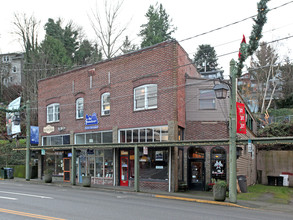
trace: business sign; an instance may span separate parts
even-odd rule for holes
[[[99,127],[98,124],[99,123],[97,117],[96,113],[94,113],[91,115],[86,114],[85,124],[85,128],[86,130],[91,129],[97,129]]]
[[[237,133],[246,134],[246,126],[245,109],[245,105],[242,103],[238,103],[237,101],[236,106],[237,122]]]
[[[20,123],[20,113],[18,112],[7,112],[6,115],[6,119],[7,135],[12,135],[17,134],[21,132]],[[14,100],[8,105],[7,110],[15,110],[20,108],[21,97],[18,97],[18,98]]]
[[[43,132],[49,134],[55,131],[55,128],[53,126],[49,125],[47,125],[47,126],[43,128]]]
[[[39,127],[35,126],[31,126],[30,129],[30,143],[33,144],[39,144]]]

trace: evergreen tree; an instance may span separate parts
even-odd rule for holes
[[[139,34],[142,38],[141,48],[147,47],[164,41],[172,39],[171,34],[175,32],[176,28],[171,24],[172,20],[169,19],[169,16],[161,4],[158,6],[156,3],[156,9],[152,4],[149,8],[148,11],[145,16],[147,17],[148,21],[146,24],[141,25],[141,29]]]
[[[60,41],[63,45],[63,46],[66,50],[67,55],[73,62],[74,55],[78,47],[78,42],[77,40],[78,36],[78,32],[74,27],[72,22],[70,22],[64,27],[66,28],[62,28],[62,22],[60,18],[55,22],[53,19],[49,18],[47,23],[45,25],[46,36],[49,36],[54,38]]]
[[[122,53],[125,54],[139,49],[139,47],[134,44],[132,44],[130,40],[129,41],[128,36],[126,36],[126,37],[121,48]]]
[[[199,72],[203,72],[215,70],[218,65],[217,61],[217,57],[215,49],[211,45],[203,44],[198,47],[197,51],[194,56],[194,62]]]
[[[45,57],[46,63],[46,64],[50,64],[56,66],[61,65],[65,65],[70,66],[72,63],[70,57],[68,57],[67,52],[64,46],[61,41],[51,36],[46,36],[45,40],[42,42],[41,47],[41,54]]]

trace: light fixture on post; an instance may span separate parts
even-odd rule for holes
[[[229,89],[228,85],[221,83],[223,84],[216,84],[213,89],[215,92],[216,98],[219,99],[225,99],[227,96],[227,92]]]

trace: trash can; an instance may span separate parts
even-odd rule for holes
[[[6,169],[2,167],[0,172],[1,178],[2,179],[7,179],[7,170]]]
[[[6,171],[7,179],[13,179],[14,177],[14,172],[13,168],[4,168],[4,171]]]
[[[239,186],[242,193],[247,193],[247,183],[246,176],[242,175],[238,175],[240,176],[237,176]]]

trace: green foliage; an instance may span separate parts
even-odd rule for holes
[[[268,112],[270,117],[272,116],[276,117],[280,116],[284,116],[293,115],[293,108],[282,108],[278,109],[269,109]]]
[[[266,126],[258,131],[258,136],[263,137],[278,137],[289,136],[293,136],[293,122],[289,122],[291,123],[273,123]]]
[[[268,11],[267,2],[270,0],[260,0],[260,1],[257,5],[258,11],[257,18],[255,19],[253,19],[255,23],[253,26],[253,28],[251,34],[249,38],[249,44],[247,45],[246,52],[246,56],[239,56],[239,59],[237,65],[237,76],[240,77],[242,73],[242,70],[244,66],[244,64],[243,64],[247,57],[252,55],[257,48],[259,44],[259,42],[262,37],[262,31],[263,27],[267,20],[267,19],[266,15]]]
[[[139,49],[138,46],[134,45],[136,44],[131,44],[131,42],[128,38],[128,36],[126,36],[126,37],[121,48],[122,53],[125,54]]]
[[[15,165],[13,166],[9,166],[14,169],[14,177],[25,178],[25,165]]]
[[[248,192],[246,193],[242,193],[237,195],[237,199],[242,200],[248,200],[261,201],[263,200],[267,202],[277,203],[284,204],[289,204],[293,197],[293,189],[288,187],[272,186],[261,185],[257,184],[258,185],[248,186]]]
[[[150,46],[164,41],[172,39],[171,34],[175,32],[176,30],[171,23],[172,20],[169,20],[169,16],[161,4],[158,6],[156,3],[156,9],[152,4],[149,8],[148,11],[145,16],[147,17],[148,23],[141,25],[141,29],[139,35],[140,36],[142,37],[142,41],[141,46],[142,48]]]
[[[227,187],[227,182],[223,180],[217,180],[215,183],[215,185],[223,187]]]
[[[78,50],[76,51],[74,59],[75,59],[75,63],[78,65],[85,65],[87,64],[87,60],[91,57],[94,51],[94,48],[88,40],[83,40],[80,45]]]
[[[67,56],[73,61],[73,56],[77,49],[78,45],[77,36],[78,38],[78,32],[73,26],[72,22],[70,22],[63,28],[61,27],[62,23],[61,19],[60,18],[55,22],[53,19],[49,18],[47,23],[45,25],[46,34],[46,38],[49,36],[60,41],[65,49],[66,51]]]
[[[215,49],[211,45],[203,44],[204,45],[199,45],[199,46],[195,55],[194,56],[194,62],[196,65],[199,72],[201,72],[205,71],[205,64],[206,66],[206,71],[210,71],[215,70],[218,65],[217,61],[217,57]]]
[[[67,54],[66,50],[61,41],[57,39],[50,36],[46,36],[45,40],[42,42],[41,46],[41,50],[48,64],[61,65],[71,65],[71,62],[70,57],[67,56]]]
[[[10,142],[6,140],[0,140],[0,167],[11,165],[17,165],[24,164],[25,156],[25,152],[23,151],[16,151],[12,149],[16,148],[16,141],[14,140],[11,142]],[[25,148],[25,145],[23,145],[23,141],[19,142],[20,147],[22,144]]]
[[[276,100],[276,104],[278,108],[293,108],[293,93],[291,93],[288,95],[283,99]]]

